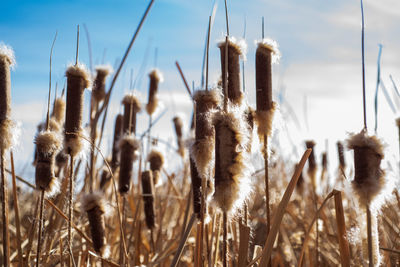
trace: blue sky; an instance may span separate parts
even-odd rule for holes
[[[243,1],[228,1],[231,35],[238,37],[243,36],[244,20],[247,24],[246,39],[248,46],[246,66],[246,88],[250,104],[254,104],[254,41],[261,37],[261,17],[265,16],[265,34],[277,40],[282,54],[281,64],[274,69],[274,85],[275,93],[284,88],[285,100],[291,105],[302,126],[299,130],[282,107],[281,120],[276,119],[277,129],[281,129],[283,124],[287,125],[295,142],[300,145],[304,138],[312,137],[318,140],[322,152],[324,139],[329,139],[333,157],[333,146],[337,139],[346,138],[346,132],[359,131],[362,126],[361,95],[360,6],[358,1],[283,0],[279,1],[263,0]],[[122,56],[148,3],[143,0],[128,1],[123,0],[107,1],[7,1],[2,4],[2,15],[0,19],[0,40],[14,48],[18,65],[12,74],[12,94],[14,117],[21,122],[24,136],[22,147],[15,155],[20,161],[28,161],[36,126],[43,117],[48,86],[49,56],[53,35],[58,31],[53,58],[53,85],[57,82],[60,88],[64,83],[64,74],[67,64],[75,61],[76,25],[81,24],[80,54],[79,58],[81,62],[89,64],[87,40],[83,25],[87,25],[90,35],[94,65],[101,63],[105,52],[105,62],[114,65]],[[128,89],[131,69],[137,78],[136,89],[146,101],[148,81],[147,74],[154,65],[156,47],[158,52],[157,65],[164,73],[165,81],[160,88],[165,107],[169,107],[169,111],[154,131],[162,132],[167,128],[170,132],[164,138],[172,138],[171,117],[178,112],[185,114],[189,124],[191,105],[174,64],[175,60],[179,61],[189,82],[194,81],[196,86],[200,86],[200,74],[207,24],[213,1],[175,0],[156,0],[123,69],[112,97],[112,106],[109,118],[119,111],[118,103]],[[400,83],[400,29],[400,3],[395,0],[367,1],[365,3],[366,29],[366,50],[368,119],[369,127],[373,129],[373,100],[376,78],[376,61],[379,43],[383,43],[382,66],[382,79],[391,91],[389,73]],[[217,41],[223,37],[225,32],[224,2],[219,0],[215,22],[210,41],[210,83],[218,79],[220,67]],[[380,125],[379,132],[392,147],[396,145],[395,114],[391,113],[382,95],[380,95]],[[137,75],[148,48],[147,63],[143,75]],[[304,102],[307,98],[307,120],[310,127],[305,127]],[[146,129],[147,117],[142,113],[143,125],[138,129]],[[108,125],[112,129],[113,121],[109,120]]]

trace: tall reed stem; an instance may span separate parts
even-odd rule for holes
[[[4,149],[1,149],[1,184],[2,190],[1,194],[2,198],[1,200],[2,204],[2,208],[3,238],[3,263],[5,267],[11,266],[10,265],[10,253],[9,232],[8,199],[7,181],[6,180],[5,168],[4,164],[5,160],[5,153]]]
[[[69,200],[68,205],[69,203],[68,222],[68,244],[70,256],[69,266],[71,267],[74,260],[72,249],[72,230],[73,210],[73,202],[74,182],[74,176],[73,178],[74,172],[74,159],[72,155],[70,155],[70,165],[69,186]]]
[[[228,267],[228,246],[227,233],[228,229],[227,216],[227,212],[225,211],[223,211],[223,267]]]
[[[37,248],[36,263],[36,267],[38,267],[40,266],[40,262],[41,246],[42,233],[43,221],[42,223],[43,217],[43,213],[44,199],[44,195],[45,191],[43,190],[41,190],[40,199],[40,205],[39,224],[38,231]]]
[[[369,267],[373,267],[374,266],[373,257],[374,259],[372,243],[373,242],[372,237],[372,232],[371,217],[371,213],[369,204],[366,204],[367,225],[367,233],[368,247],[368,251]]]

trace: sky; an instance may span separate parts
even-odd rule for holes
[[[228,0],[230,35],[240,38],[244,36],[248,46],[245,64],[245,88],[249,104],[255,107],[254,66],[255,40],[261,39],[261,18],[265,17],[265,34],[278,42],[282,57],[279,65],[274,66],[274,99],[281,104],[274,123],[276,145],[281,147],[282,154],[292,160],[298,160],[299,156],[293,152],[293,143],[301,155],[304,148],[303,140],[311,138],[317,141],[316,151],[318,158],[328,142],[331,165],[335,167],[336,154],[335,142],[346,138],[349,132],[359,132],[362,128],[361,22],[360,2],[355,0],[320,1],[316,0],[297,1],[293,0],[256,0],[250,1]],[[23,1],[2,2],[2,15],[0,19],[0,40],[14,49],[18,66],[12,71],[12,88],[13,118],[20,123],[22,134],[19,145],[14,152],[19,173],[32,173],[33,142],[37,124],[44,120],[49,80],[49,59],[51,44],[57,31],[57,38],[54,49],[52,71],[52,85],[58,84],[58,94],[65,85],[65,68],[75,60],[76,40],[76,27],[80,24],[80,38],[79,61],[90,66],[87,31],[90,37],[93,66],[104,63],[114,66],[120,61],[149,1],[139,0],[117,0],[111,1],[99,0]],[[124,94],[129,92],[132,72],[135,90],[143,102],[147,102],[148,79],[147,75],[155,66],[163,72],[165,81],[160,87],[160,97],[167,112],[154,128],[153,134],[173,144],[173,133],[172,116],[181,113],[186,123],[190,123],[192,104],[175,66],[175,61],[179,62],[189,83],[199,90],[201,83],[201,69],[208,19],[215,1],[175,0],[156,0],[134,45],[113,91],[106,129],[106,142],[102,148],[105,154],[109,153],[114,117],[121,109],[119,104]],[[393,88],[389,74],[400,87],[400,2],[396,0],[365,0],[364,4],[365,14],[365,47],[367,111],[369,133],[374,134],[374,99],[377,76],[378,45],[383,44],[381,63],[381,78],[394,102],[398,105],[399,99],[393,95]],[[388,146],[386,157],[394,163],[398,158],[398,138],[394,120],[400,115],[392,112],[383,94],[379,90],[378,99],[378,134]],[[216,0],[218,6],[210,40],[210,83],[215,84],[220,74],[219,50],[216,45],[226,33],[224,4],[222,0]],[[138,131],[142,132],[147,128],[148,118],[143,111],[138,120]],[[87,104],[91,94],[88,90],[85,94]]]

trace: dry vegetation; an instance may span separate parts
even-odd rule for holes
[[[3,266],[239,266],[362,266],[367,265],[398,266],[400,257],[400,200],[397,190],[388,187],[388,180],[380,165],[384,155],[380,140],[367,134],[366,129],[350,137],[345,147],[342,142],[338,142],[338,163],[336,177],[329,177],[327,154],[320,158],[312,150],[316,144],[311,140],[305,141],[303,157],[292,163],[280,155],[280,148],[269,143],[276,104],[272,99],[272,65],[280,58],[276,42],[265,38],[260,41],[256,53],[256,110],[248,105],[240,85],[240,57],[245,48],[243,43],[229,37],[219,44],[221,52],[221,86],[209,89],[207,77],[205,88],[193,92],[187,87],[188,92],[193,99],[195,115],[192,129],[185,129],[181,118],[175,116],[170,124],[176,135],[176,150],[167,155],[162,153],[160,141],[151,137],[151,126],[158,121],[154,118],[158,103],[158,89],[162,90],[162,73],[158,70],[152,70],[149,75],[149,103],[140,103],[134,92],[127,95],[121,101],[124,112],[116,116],[112,153],[104,156],[99,149],[102,139],[107,110],[114,84],[140,28],[139,26],[119,67],[113,75],[110,67],[98,66],[92,75],[78,60],[66,70],[67,84],[66,93],[55,98],[52,110],[40,125],[37,136],[32,138],[37,146],[34,164],[36,169],[35,184],[28,183],[29,177],[20,177],[15,174],[12,153],[11,85],[10,68],[14,61],[12,50],[4,45],[0,49],[0,132],[2,189],[1,254]],[[137,116],[148,116],[149,128],[143,136],[136,133]],[[90,109],[88,137],[82,130],[82,110]],[[91,107],[84,107],[83,91],[92,86]],[[354,150],[354,169],[343,156],[346,148]],[[165,158],[173,158],[182,167],[172,169],[165,166]],[[252,162],[261,160],[266,168],[255,170]],[[143,107],[148,115],[137,114]],[[329,178],[334,180],[333,187],[329,187]],[[81,154],[87,154],[87,160],[82,159]],[[183,72],[176,63],[183,79]]]

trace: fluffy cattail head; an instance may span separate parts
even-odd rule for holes
[[[101,65],[96,67],[96,77],[93,83],[92,95],[96,102],[99,102],[104,100],[106,94],[105,89],[105,85],[107,76],[113,72],[112,67],[108,65]]]
[[[0,134],[1,138],[0,144],[0,148],[4,150],[9,148],[12,143],[12,133],[11,133],[13,125],[12,121],[10,120],[11,114],[11,82],[10,69],[15,63],[14,54],[12,49],[4,44],[0,43]]]
[[[54,174],[55,158],[61,147],[61,139],[59,135],[54,132],[49,131],[45,131],[38,134],[35,139],[36,149],[36,157],[37,155],[35,176],[36,188],[39,190],[44,190],[48,195],[52,195],[58,191],[58,182]]]
[[[65,151],[62,150],[58,152],[55,159],[56,165],[58,169],[59,169],[63,168],[66,164],[68,160],[68,156],[65,152]]]
[[[337,143],[338,157],[339,163],[339,167],[342,169],[344,169],[346,165],[344,154],[344,149],[343,145],[339,140]]]
[[[352,183],[355,191],[358,194],[359,198],[362,203],[369,204],[382,190],[385,184],[384,173],[380,166],[382,158],[384,158],[383,147],[380,140],[375,136],[368,136],[365,131],[361,131],[360,133],[351,135],[347,142],[348,148],[354,150],[354,158],[355,176]]]
[[[157,95],[159,83],[163,81],[163,77],[161,72],[157,69],[155,69],[150,72],[149,76],[150,80],[149,91],[148,102],[146,106],[146,110],[147,112],[150,116],[154,113],[158,105],[158,100]]]
[[[103,257],[106,258],[108,257],[108,249],[106,244],[105,225],[104,215],[106,212],[106,204],[102,194],[98,192],[94,193],[88,194],[83,197],[82,204],[82,208],[87,212],[92,240],[95,251]]]
[[[191,157],[190,159],[191,180],[192,184],[193,200],[193,212],[196,214],[198,218],[200,218],[201,210],[201,206],[202,186],[202,179],[199,175],[198,171],[193,159]]]
[[[53,105],[53,111],[51,117],[54,118],[61,126],[64,122],[65,118],[65,114],[66,104],[64,99],[60,97],[61,98],[56,98]]]
[[[164,162],[164,157],[162,153],[160,151],[153,149],[149,154],[147,158],[147,159],[150,164],[150,169],[153,173],[152,174],[154,180],[154,184],[156,184],[157,185],[160,181],[160,175]]]
[[[247,46],[244,40],[238,41],[233,37],[228,39],[228,83],[227,88],[228,96],[227,96],[230,101],[235,104],[240,104],[243,98],[243,94],[240,88],[240,70],[239,57],[242,56],[244,57],[246,52]],[[225,81],[226,74],[225,59],[225,55],[226,41],[224,40],[217,45],[220,49],[221,59],[222,86],[224,88],[226,88]]]
[[[185,147],[183,137],[183,122],[181,118],[177,116],[176,115],[173,119],[174,127],[177,138],[178,152],[183,158],[185,154]]]
[[[89,74],[84,65],[79,64],[77,65],[73,65],[69,67],[66,72],[67,80],[67,92],[66,105],[65,128],[65,148],[68,154],[74,156],[78,154],[82,149],[83,144],[80,135],[82,131],[81,127],[82,123],[84,95],[84,89],[90,86]]]
[[[120,162],[119,159],[119,147],[118,143],[123,133],[123,115],[119,114],[116,117],[115,122],[114,133],[112,150],[111,165],[111,166],[114,170],[118,167]]]
[[[138,158],[140,144],[133,134],[129,135],[125,135],[119,142],[120,152],[120,163],[119,186],[119,193],[124,194],[128,192],[130,188],[131,180],[133,169],[133,165],[134,161]]]
[[[124,105],[124,109],[123,132],[126,133],[132,133],[136,134],[136,115],[141,109],[141,104],[138,98],[132,94],[128,94],[123,97],[122,104]]]
[[[250,170],[247,150],[248,140],[248,129],[244,119],[241,115],[240,111],[236,110],[230,111],[222,111],[217,114],[214,119],[215,131],[215,186],[214,199],[219,207],[226,212],[230,212],[234,208],[240,207],[250,191],[249,182],[249,172]]]
[[[144,209],[146,224],[149,229],[153,229],[155,225],[155,217],[154,196],[154,185],[153,181],[152,172],[150,171],[145,171],[143,172],[142,173],[142,189],[144,205]]]
[[[213,115],[222,102],[222,96],[220,90],[202,90],[196,92],[194,95],[194,100],[196,103],[196,117],[195,140],[191,147],[191,154],[200,176],[203,178],[207,177],[214,162],[214,153],[215,135],[214,128],[212,124],[212,119]]]

